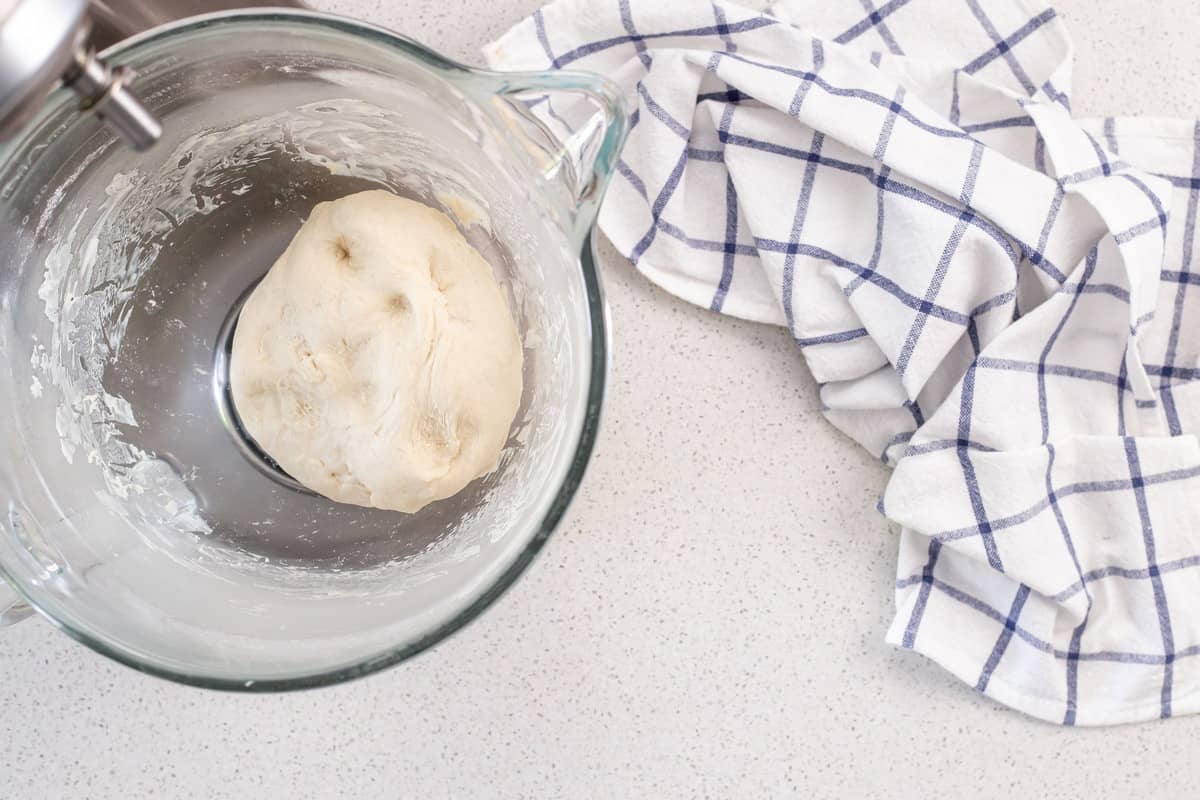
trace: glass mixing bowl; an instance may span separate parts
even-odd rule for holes
[[[323,685],[368,673],[421,651],[474,617],[516,578],[550,534],[578,486],[596,434],[606,359],[603,303],[586,236],[626,128],[622,100],[604,80],[583,74],[501,74],[469,69],[382,29],[328,15],[298,12],[248,12],[196,18],[149,32],[107,51],[107,60],[136,69],[138,91],[165,126],[164,140],[148,154],[129,153],[60,91],[20,137],[0,151],[0,360],[7,375],[0,390],[0,571],[24,602],[94,649],[141,670],[201,686],[261,691]],[[228,394],[228,355],[239,306],[318,202],[379,186],[445,210],[490,262],[517,318],[525,349],[524,398],[498,468],[454,497],[408,515],[332,503],[290,480],[242,431]]]

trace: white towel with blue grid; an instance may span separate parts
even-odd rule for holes
[[[1010,0],[788,0],[765,14],[731,4],[661,0],[556,0],[484,50],[491,65],[506,69],[578,68],[608,75],[626,91],[636,120],[600,216],[599,227],[642,273],[676,295],[724,313],[789,327],[816,379],[828,419],[895,468],[880,509],[902,529],[891,643],[921,652],[994,699],[1041,718],[1067,724],[1096,726],[1200,711],[1200,391],[1200,267],[1193,272],[1200,179],[1200,131],[1192,121],[1115,119],[1079,122],[1069,115],[1071,44],[1053,10]]]

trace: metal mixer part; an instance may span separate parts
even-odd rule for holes
[[[95,52],[131,35],[167,22],[203,13],[246,7],[279,6],[300,7],[296,0],[90,0],[0,0],[0,139],[8,138],[18,132],[43,104],[50,91],[59,83],[79,95],[81,112],[95,114],[127,145],[138,151],[149,149],[163,133],[159,122],[132,91],[133,72],[122,67],[110,68]]]
[[[92,111],[129,146],[138,151],[149,149],[162,135],[162,125],[142,104],[129,88],[134,73],[126,67],[110,68],[91,51],[82,48],[76,51],[76,69],[64,76],[64,83],[81,98],[81,111]]]
[[[124,141],[136,150],[145,150],[161,136],[161,126],[134,95],[129,86],[132,74],[126,70],[110,68],[97,58],[88,40],[90,25],[88,0],[8,0],[0,12],[0,137],[8,137],[16,133],[44,102],[49,92],[59,83],[73,90],[81,98],[81,111],[95,113]]]

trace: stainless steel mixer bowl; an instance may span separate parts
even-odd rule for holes
[[[0,572],[25,601],[87,645],[138,669],[193,684],[227,689],[280,690],[337,682],[400,661],[444,637],[479,613],[517,577],[554,528],[579,484],[597,430],[606,358],[603,304],[586,234],[627,125],[618,96],[599,78],[575,75],[504,75],[465,68],[384,29],[308,12],[249,12],[199,18],[150,31],[107,52],[108,60],[137,69],[139,93],[165,126],[164,140],[149,154],[133,155],[58,94],[19,139],[0,151],[0,235],[5,243],[0,279],[0,361],[8,375],[0,394]],[[277,468],[241,431],[227,387],[228,352],[240,302],[284,248],[315,203],[380,186],[445,210],[487,259],[510,299],[525,345],[525,395],[499,468],[456,496],[409,515],[337,504],[305,490]],[[550,130],[531,110],[549,96],[568,109]]]

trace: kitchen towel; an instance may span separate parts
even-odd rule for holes
[[[990,697],[1040,718],[1070,725],[1101,725],[1200,711],[1200,360],[1200,270],[1193,272],[1200,177],[1200,132],[1195,121],[1140,119],[1073,120],[1070,113],[1071,43],[1053,9],[1008,0],[788,0],[764,13],[724,2],[674,0],[556,0],[484,50],[491,66],[507,69],[582,69],[605,74],[621,87],[633,110],[632,129],[598,220],[601,230],[647,277],[682,298],[727,314],[788,327],[816,379],[827,418],[895,469],[879,508],[901,528],[895,616],[887,641],[922,653]],[[554,116],[554,97],[538,113]]]

